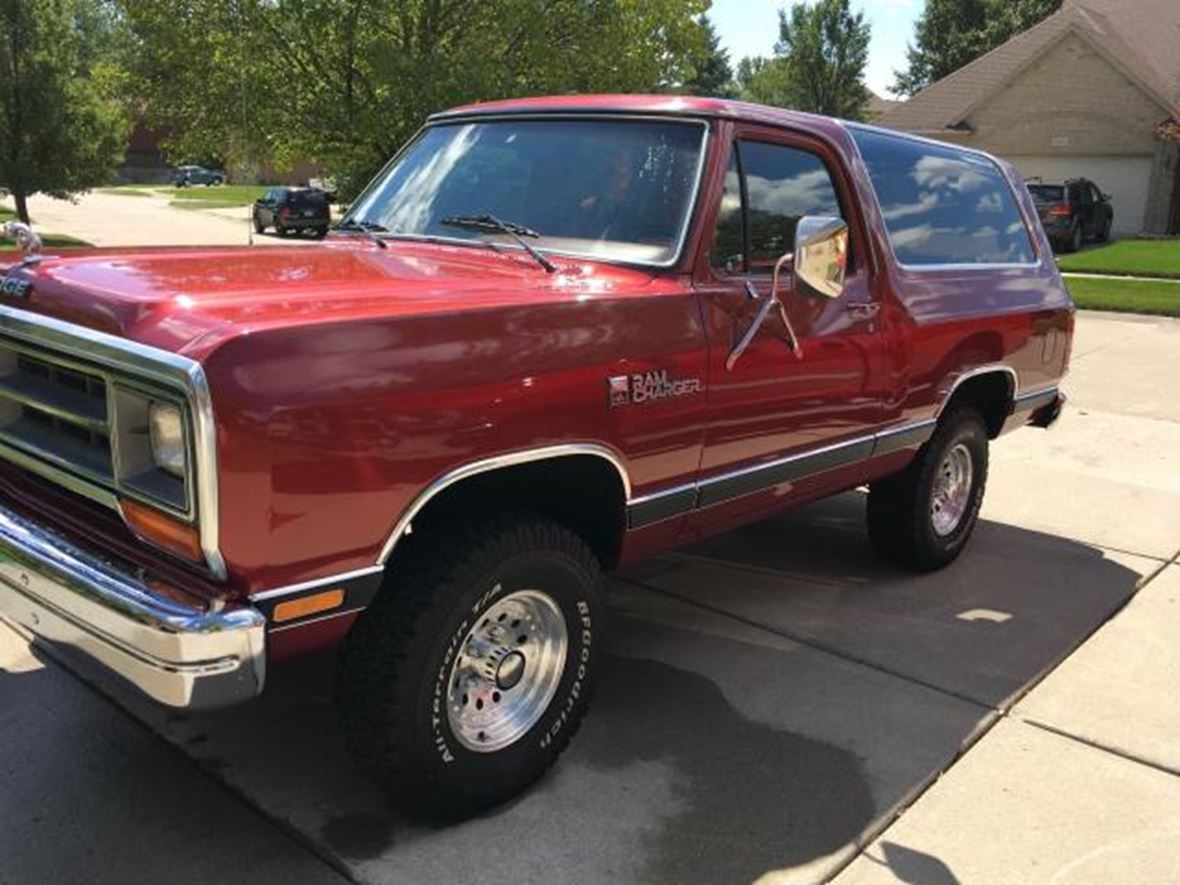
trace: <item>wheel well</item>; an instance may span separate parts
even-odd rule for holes
[[[474,513],[508,509],[526,509],[546,516],[574,531],[589,544],[605,568],[612,568],[618,561],[626,518],[626,494],[618,468],[604,458],[581,454],[548,458],[478,473],[444,489],[432,498],[412,520],[412,538],[446,530],[447,525],[469,517]]]
[[[957,386],[943,411],[959,404],[967,405],[978,411],[985,421],[991,438],[997,437],[1001,431],[1006,420],[1010,414],[1014,397],[1013,380],[1007,372],[997,370],[977,375],[968,379]]]

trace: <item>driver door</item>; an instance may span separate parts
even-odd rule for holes
[[[870,291],[866,243],[857,213],[848,212],[850,189],[835,158],[824,145],[802,136],[759,127],[738,130],[729,148],[728,171],[720,199],[709,261],[697,274],[709,344],[708,420],[701,467],[701,506],[688,523],[689,535],[710,533],[780,508],[787,502],[859,484],[872,443],[863,441],[883,420],[882,345],[877,304]],[[731,350],[749,328],[760,303],[749,295],[748,284],[762,300],[771,297],[772,268],[783,253],[792,251],[797,224],[804,215],[838,216],[851,226],[844,293],[832,299],[796,286],[788,263],[780,277],[779,296],[798,340],[798,355],[789,347],[789,334],[777,310],[772,309],[745,351],[728,366]]]

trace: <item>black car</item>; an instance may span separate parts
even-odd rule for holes
[[[208,186],[221,185],[225,183],[224,173],[195,165],[184,165],[176,168],[172,174],[172,180],[175,186],[179,188],[202,184]]]
[[[272,226],[281,237],[293,232],[300,231],[321,238],[326,235],[330,222],[330,210],[327,195],[319,189],[294,187],[270,187],[253,205],[253,221],[255,230],[260,233]]]
[[[1087,241],[1109,241],[1113,217],[1110,195],[1102,192],[1095,183],[1083,178],[1068,179],[1060,183],[1053,183],[1034,178],[1027,181],[1028,189],[1034,200],[1045,231],[1057,251],[1075,252]]]

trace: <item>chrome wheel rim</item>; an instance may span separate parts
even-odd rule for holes
[[[973,477],[973,463],[969,449],[961,443],[954,446],[943,459],[935,479],[931,507],[931,515],[934,531],[940,536],[950,535],[960,524],[969,504]]]
[[[453,663],[448,680],[448,719],[452,733],[463,746],[477,752],[494,752],[515,743],[533,727],[547,709],[560,684],[568,648],[568,636],[564,617],[555,600],[543,591],[529,589],[511,593],[496,601],[479,619],[477,625],[468,632]]]

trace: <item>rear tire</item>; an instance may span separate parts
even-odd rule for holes
[[[974,530],[985,490],[988,465],[988,432],[982,417],[973,408],[955,406],[941,418],[933,436],[919,450],[913,461],[900,473],[872,484],[868,496],[867,521],[870,543],[882,558],[919,571],[931,571],[947,565],[959,556]]]
[[[1063,251],[1067,253],[1075,253],[1081,249],[1084,240],[1081,225],[1079,221],[1073,228],[1064,246]]]
[[[337,685],[337,699],[349,743],[360,759],[375,771],[394,803],[417,815],[435,819],[463,816],[503,802],[528,787],[553,765],[579,726],[589,701],[605,614],[602,572],[594,554],[578,536],[555,522],[523,513],[487,517],[435,538],[408,537],[387,586],[356,624],[342,649]]]
[[[1097,241],[1104,243],[1109,242],[1112,225],[1112,219],[1108,218],[1104,221]]]

